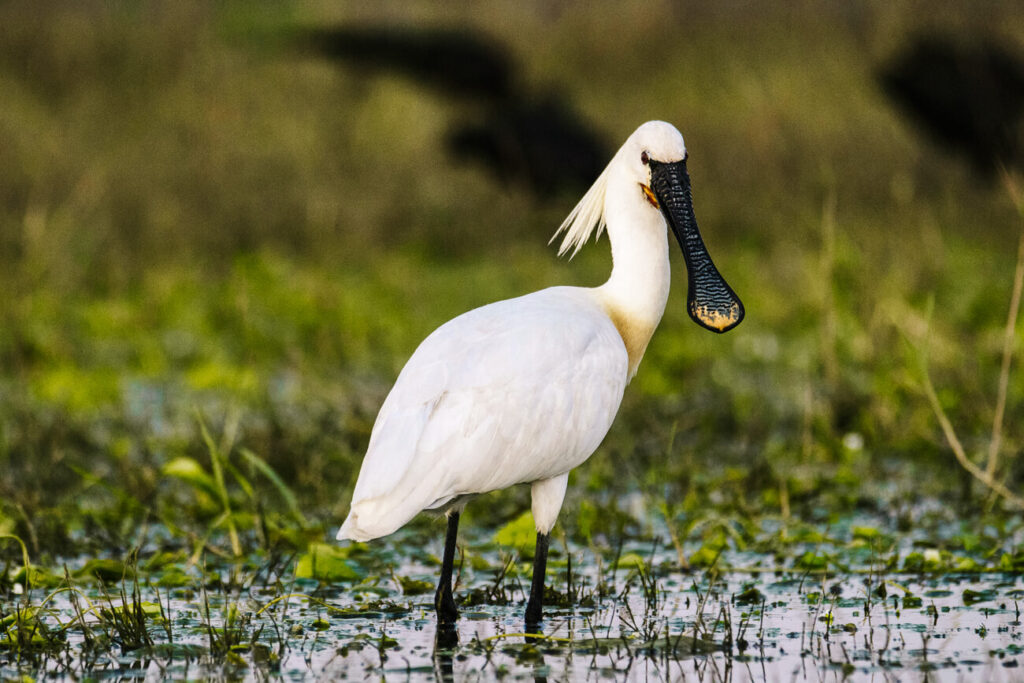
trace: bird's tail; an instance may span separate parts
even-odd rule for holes
[[[340,528],[336,536],[337,540],[350,540],[363,542],[386,536],[396,531],[411,519],[420,508],[413,509],[410,515],[407,510],[393,508],[387,509],[373,500],[365,500],[353,505],[348,516]]]
[[[349,540],[363,542],[371,540],[377,536],[370,533],[360,527],[358,514],[353,510],[346,519],[340,528],[335,538],[340,541],[345,540]]]

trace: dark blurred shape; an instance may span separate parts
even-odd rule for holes
[[[1000,166],[1024,168],[1024,143],[1021,124],[1024,117],[1024,63],[1018,55],[991,40],[979,38],[967,39],[941,35],[920,35],[879,70],[878,78],[886,94],[937,142],[966,156],[977,171],[991,179]]]
[[[547,198],[565,192],[580,192],[595,180],[610,157],[610,151],[573,108],[559,96],[536,96],[515,83],[514,64],[505,46],[469,30],[402,27],[347,27],[298,28],[292,36],[299,49],[360,69],[399,73],[421,84],[471,104],[472,120],[455,123],[447,133],[445,143],[455,159],[476,161],[489,168],[501,180],[526,187],[537,197]]]
[[[401,27],[318,27],[298,30],[295,37],[300,45],[315,54],[370,70],[395,71],[452,95],[488,98],[502,98],[508,96],[511,80],[512,64],[505,48],[466,30]]]
[[[605,147],[566,104],[553,96],[537,102],[509,101],[490,109],[482,121],[457,125],[449,133],[446,140],[449,150],[458,159],[473,159],[486,165],[504,181],[525,183],[537,196],[550,197],[564,190],[578,191],[586,188],[597,178],[610,156]]]

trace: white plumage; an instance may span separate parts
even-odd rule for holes
[[[379,413],[353,496],[352,511],[341,530],[342,536],[363,541],[392,533],[422,510],[439,509],[454,501],[465,502],[467,496],[560,476],[587,459],[604,438],[618,409],[626,382],[628,358],[616,327],[584,289],[557,287],[475,309],[441,326],[421,344],[402,371]],[[553,524],[554,519],[536,519],[545,533]]]
[[[458,511],[473,496],[521,483],[532,483],[533,510],[538,533],[546,536],[556,520],[564,495],[569,471],[586,460],[597,448],[610,428],[629,379],[633,376],[664,310],[669,290],[668,228],[672,227],[685,251],[691,278],[690,314],[701,324],[719,332],[738,324],[743,308],[708,259],[693,219],[683,137],[669,123],[648,122],[633,133],[555,234],[565,233],[560,253],[576,253],[592,234],[608,229],[614,264],[610,280],[597,288],[555,287],[475,309],[444,324],[424,340],[403,369],[379,412],[352,498],[351,510],[337,538],[363,541],[390,534],[423,510]],[[533,615],[539,618],[539,596]]]

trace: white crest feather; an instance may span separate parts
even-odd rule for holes
[[[596,233],[595,239],[599,238],[606,226],[604,207],[610,167],[615,160],[615,156],[565,219],[549,241],[549,245],[563,232],[564,236],[557,255],[562,256],[571,250],[570,259],[576,255],[592,234]]]
[[[684,160],[686,156],[685,144],[678,130],[670,124],[660,121],[649,121],[638,128],[619,149],[606,167],[549,240],[549,244],[565,233],[558,251],[559,257],[569,253],[572,259],[593,234],[596,240],[606,228],[605,205],[606,194],[613,168],[619,163],[625,163],[627,154],[650,150],[655,158],[670,161]]]

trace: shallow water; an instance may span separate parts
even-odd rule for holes
[[[609,601],[591,610],[549,610],[543,634],[551,638],[530,644],[527,637],[508,635],[522,632],[522,606],[465,610],[458,627],[458,644],[451,653],[433,653],[435,631],[427,600],[405,617],[335,625],[313,649],[310,668],[304,662],[293,671],[359,678],[373,670],[397,680],[451,672],[459,680],[488,679],[505,673],[520,678],[643,680],[694,677],[699,680],[839,680],[852,674],[880,677],[961,679],[966,676],[989,680],[1019,680],[1022,648],[1020,621],[1012,600],[1015,589],[994,576],[990,581],[954,578],[909,582],[905,587],[928,596],[919,608],[898,608],[899,600],[877,600],[868,609],[860,577],[830,579],[830,591],[825,598],[808,598],[799,576],[772,577],[762,590],[765,599],[762,619],[761,605],[739,606],[728,597],[739,592],[750,576],[722,577],[721,592],[704,605],[708,619],[719,622],[712,651],[693,654],[691,646],[699,599],[687,576],[671,575],[663,579],[665,593],[654,614],[647,611],[644,597],[634,596]],[[398,642],[383,659],[373,646],[340,655],[332,638],[351,641],[365,631],[378,636],[382,631]],[[994,590],[994,598],[968,607],[962,599],[964,589]],[[294,656],[283,663],[283,671],[296,664]]]
[[[554,557],[549,569],[549,587],[576,595],[570,606],[546,608],[541,637],[523,635],[524,588],[528,587],[529,563],[512,563],[504,580],[496,582],[496,563],[473,570],[467,560],[455,596],[464,602],[456,632],[438,635],[432,610],[432,585],[437,570],[419,548],[404,553],[385,547],[380,553],[399,558],[407,590],[426,591],[408,596],[395,575],[370,577],[358,585],[325,585],[264,572],[258,583],[233,588],[229,569],[209,571],[192,586],[164,590],[140,586],[140,601],[162,604],[171,632],[157,618],[148,621],[152,645],[133,649],[88,647],[86,641],[101,630],[98,618],[79,597],[80,618],[68,591],[51,595],[44,620],[53,630],[65,626],[66,645],[61,652],[35,657],[0,649],[0,676],[132,678],[204,678],[210,676],[303,679],[383,677],[388,680],[489,680],[495,678],[567,680],[844,680],[1021,680],[1024,649],[1018,603],[1024,596],[1019,575],[1006,573],[875,574],[869,562],[841,573],[756,568],[770,559],[759,553],[728,552],[728,565],[751,567],[745,571],[678,571],[675,550],[636,543],[621,550],[633,565],[612,571],[584,549],[573,548],[572,586],[565,558]],[[228,628],[240,643],[218,654],[215,645],[233,604],[235,618]],[[20,602],[43,604],[46,591],[32,591],[27,595],[3,600],[6,615]],[[82,590],[95,605],[118,605],[119,597],[108,600],[100,587]]]

